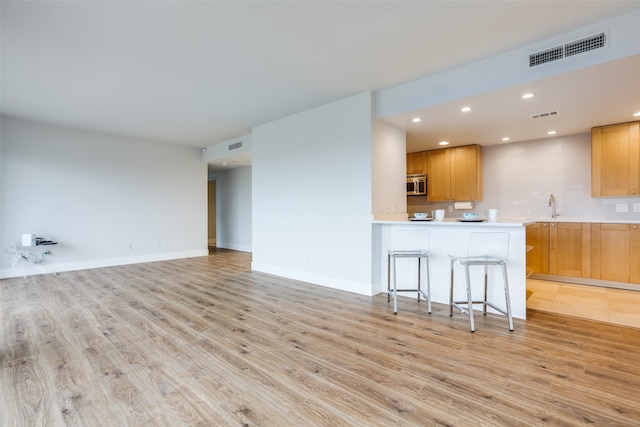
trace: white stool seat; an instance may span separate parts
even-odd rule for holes
[[[451,256],[450,316],[452,316],[454,307],[469,316],[471,333],[475,331],[473,304],[483,304],[483,314],[486,314],[486,306],[490,307],[507,316],[509,329],[513,332],[513,324],[508,283],[507,264],[509,249],[509,232],[471,232],[467,256]],[[502,271],[506,307],[502,308],[487,300],[488,266],[499,266]],[[484,298],[480,300],[474,300],[471,292],[470,269],[474,266],[484,266]],[[465,272],[467,301],[454,301],[454,270],[456,265],[463,266]]]
[[[428,230],[417,230],[413,228],[394,230],[391,239],[390,248],[387,249],[388,259],[388,301],[393,298],[393,312],[397,315],[397,300],[398,292],[416,292],[419,303],[421,296],[427,300],[427,305],[428,313],[431,313],[431,302],[429,272],[428,260],[429,256],[429,234]],[[416,258],[418,261],[418,279],[416,288],[409,288],[397,289],[397,260],[401,258]],[[426,284],[427,288],[426,293],[422,287],[422,276],[426,276]],[[423,272],[423,267],[427,270],[425,275]]]

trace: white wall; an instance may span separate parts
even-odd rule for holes
[[[252,251],[252,185],[251,181],[252,167],[242,167],[216,173],[216,192],[217,196],[216,203],[217,210],[216,227],[217,232],[216,245],[218,247],[248,252]]]
[[[406,189],[406,134],[404,130],[395,128],[380,121],[376,121],[373,126],[372,143],[372,188],[373,202],[372,211],[376,220],[406,219],[407,206]]]
[[[550,193],[555,197],[557,210],[560,214],[558,221],[640,220],[640,213],[632,213],[633,203],[640,203],[639,198],[591,198],[591,150],[590,133],[570,136],[484,147],[482,149],[483,165],[483,200],[475,204],[474,210],[484,215],[488,208],[499,208],[501,218],[551,220],[551,209],[548,205]],[[410,196],[408,209],[410,213],[441,208],[447,209],[452,204],[428,203]],[[615,208],[618,203],[628,204],[629,213],[617,213]],[[461,217],[464,211],[455,211],[446,215],[450,217]]]
[[[368,295],[372,292],[371,267],[372,211],[371,178],[372,98],[370,93],[363,93],[254,128],[252,133],[253,149],[252,183],[253,269],[299,280]]]
[[[3,117],[1,130],[2,212],[0,227],[2,233],[0,266],[2,277],[57,271],[63,271],[191,256],[207,255],[207,166],[200,158],[201,152],[197,149],[159,144],[44,125]],[[57,240],[59,245],[48,247],[53,253],[42,264],[18,266],[5,250],[20,240],[21,233],[31,233]]]

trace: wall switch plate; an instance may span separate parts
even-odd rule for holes
[[[616,212],[621,213],[628,212],[628,204],[616,204]]]
[[[640,212],[640,203],[633,203],[633,212]]]

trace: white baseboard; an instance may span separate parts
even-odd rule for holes
[[[186,258],[205,256],[209,256],[208,249],[196,250],[127,257],[104,259],[82,261],[78,262],[62,263],[54,264],[56,263],[45,262],[37,264],[27,264],[20,268],[13,268],[0,270],[0,279],[45,274],[52,274],[69,271],[73,271],[116,266],[168,260]]]
[[[252,271],[256,271],[312,284],[349,292],[367,296],[372,296],[372,285],[369,283],[359,283],[328,277],[310,274],[271,266],[252,262]]]
[[[216,247],[218,248],[234,250],[245,252],[252,252],[252,250],[251,246],[234,244],[223,242],[217,242]]]

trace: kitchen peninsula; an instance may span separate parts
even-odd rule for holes
[[[427,229],[430,234],[430,254],[429,261],[432,302],[448,304],[450,284],[450,255],[465,256],[467,252],[470,232],[487,232],[506,231],[510,233],[509,248],[508,275],[513,317],[522,319],[526,319],[526,226],[530,221],[514,220],[500,220],[496,222],[462,222],[456,219],[448,219],[441,221],[374,221],[372,226],[373,236],[374,275],[379,286],[378,292],[386,292],[387,282],[387,250],[393,231],[399,229]],[[414,287],[417,275],[417,264],[415,260],[405,259],[403,263],[398,262],[398,287]],[[504,306],[504,296],[501,276],[498,271],[489,271],[488,301],[494,301],[500,306]],[[480,289],[483,282],[483,268],[471,268],[471,278],[474,295],[481,296]],[[464,276],[456,273],[454,300],[466,300]]]

